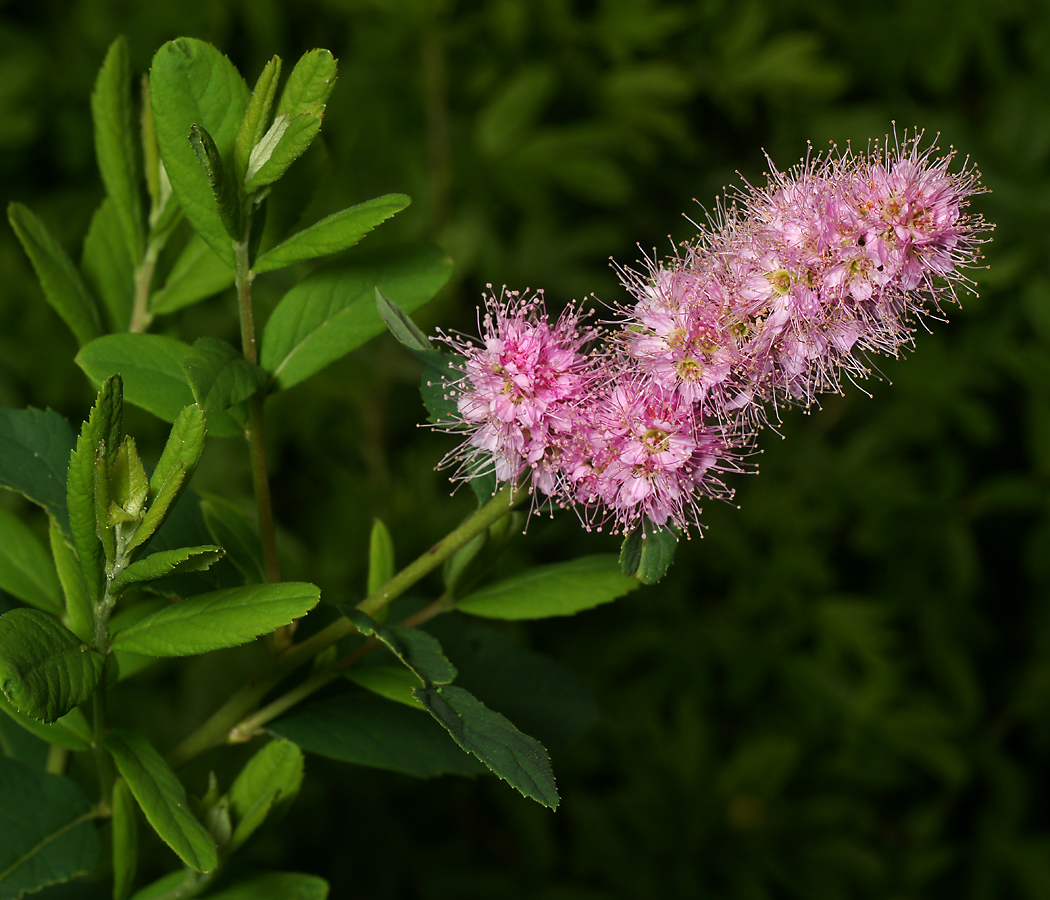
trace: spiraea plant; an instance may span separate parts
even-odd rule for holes
[[[434,343],[408,317],[446,284],[452,263],[431,244],[408,245],[315,270],[283,295],[257,335],[251,287],[258,276],[346,250],[410,203],[403,194],[378,197],[288,234],[297,188],[282,179],[318,136],[337,63],[324,49],[305,54],[282,81],[282,60],[270,60],[252,90],[225,56],[207,43],[185,38],[162,45],[136,91],[124,41],[112,45],[92,93],[96,153],[106,194],[90,225],[77,266],[30,209],[12,203],[9,219],[38,275],[44,296],[81,344],[76,361],[100,392],[79,433],[57,412],[0,410],[0,483],[44,509],[49,551],[30,522],[0,513],[0,588],[21,604],[0,617],[0,706],[8,720],[50,745],[46,773],[0,756],[0,809],[33,809],[26,818],[0,817],[0,897],[16,897],[71,878],[111,879],[116,900],[200,897],[324,898],[328,885],[311,873],[247,872],[232,859],[253,833],[294,799],[304,775],[304,752],[422,777],[490,772],[552,810],[560,803],[546,748],[514,723],[498,689],[466,691],[450,655],[476,685],[513,683],[536,721],[554,720],[563,734],[586,725],[587,696],[571,677],[543,656],[510,646],[468,617],[520,620],[575,614],[661,579],[680,537],[699,527],[702,502],[732,496],[731,478],[749,468],[759,428],[869,372],[875,354],[897,354],[967,281],[986,226],[965,211],[978,177],[917,138],[812,160],[724,203],[717,218],[671,259],[621,271],[634,305],[617,305],[612,323],[599,324],[578,304],[549,315],[542,292],[488,291],[478,337],[440,333]],[[380,521],[372,528],[365,598],[321,597],[318,586],[281,578],[266,462],[266,398],[310,377],[386,329],[424,362],[420,391],[434,426],[462,436],[442,463],[477,494],[478,509],[416,561],[396,571],[393,537]],[[202,654],[267,641],[271,655],[243,685],[231,678],[225,702],[172,747],[114,721],[136,721],[124,685],[161,659]],[[572,509],[584,525],[624,535],[621,555],[596,554],[485,583],[483,565],[524,518],[518,507]],[[257,505],[254,517],[189,485],[210,437],[243,438]],[[188,344],[160,331],[164,317],[234,287],[242,346],[205,335]],[[235,778],[186,785],[178,772],[201,754],[246,741],[259,746]],[[150,884],[138,884],[139,810],[176,858],[173,871]],[[122,422],[126,402],[173,424],[157,460],[144,459]],[[392,603],[441,568],[444,590],[387,618]],[[467,633],[486,653],[446,653],[434,631],[451,647]]]

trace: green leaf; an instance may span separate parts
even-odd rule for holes
[[[415,694],[429,712],[449,733],[462,749],[473,754],[498,776],[524,795],[552,809],[557,809],[559,799],[547,752],[539,742],[521,732],[505,717],[489,709],[466,690],[453,685],[416,688]]]
[[[37,771],[14,760],[0,756],[0,900],[15,900],[53,884],[64,882],[93,870],[99,857],[99,841],[88,802],[79,787],[72,781],[62,776]]]
[[[99,527],[95,495],[97,466],[105,469],[117,452],[122,438],[122,383],[118,374],[104,380],[88,420],[83,425],[74,450],[70,456],[67,479],[67,504],[71,531],[80,564],[92,601],[98,604],[103,594],[106,576],[103,548],[99,538]],[[104,459],[97,458],[100,449],[104,449]]]
[[[220,219],[229,237],[235,241],[241,240],[242,234],[241,217],[241,204],[237,189],[228,174],[219,151],[208,131],[200,125],[195,124],[190,127],[189,140],[199,162],[206,174]]]
[[[616,557],[609,553],[584,557],[564,563],[534,567],[521,574],[485,587],[456,602],[456,609],[473,615],[503,619],[533,619],[569,615],[613,600],[637,588],[638,581],[622,574]]]
[[[191,870],[183,869],[168,874],[138,891],[134,894],[131,900],[173,900],[173,898],[192,897],[195,893],[194,889],[198,882],[199,876]]]
[[[434,297],[451,275],[451,262],[442,251],[430,245],[418,245],[374,254],[369,259],[315,274],[302,282],[284,296],[269,318],[263,335],[260,360],[263,368],[271,373],[277,386],[283,389],[300,382],[383,332],[384,324],[376,308],[374,291],[377,286],[407,312],[415,311]]]
[[[301,750],[292,742],[278,739],[272,741],[256,753],[236,778],[228,794],[231,808],[236,824],[226,853],[233,853],[260,827],[276,804],[285,807],[291,803],[299,792],[304,772],[304,762]]]
[[[111,633],[121,630],[170,605],[171,601],[167,599],[156,598],[136,601],[133,605],[126,605],[118,609],[109,622]],[[116,659],[119,671],[118,681],[124,681],[156,663],[157,658],[111,649],[111,653]]]
[[[131,564],[112,582],[111,589],[112,594],[118,594],[133,584],[147,583],[172,574],[207,570],[215,562],[222,558],[224,552],[221,547],[213,546],[190,547],[156,552]]]
[[[368,578],[367,583],[367,595],[371,595],[394,576],[395,570],[395,551],[392,537],[387,526],[377,517],[373,522],[370,538]]]
[[[420,685],[418,677],[409,669],[400,665],[367,665],[351,667],[344,672],[344,676],[352,682],[382,697],[421,710],[425,708],[415,696],[413,690]]]
[[[474,775],[484,770],[475,760],[461,751],[442,729],[426,713],[362,692],[355,692],[306,705],[270,724],[268,731],[292,741],[307,751],[336,760],[427,778],[445,774]]]
[[[136,803],[126,780],[120,779],[114,784],[111,803],[112,809],[112,857],[114,882],[113,893],[113,900],[126,900],[131,894],[137,868],[138,856],[138,836],[136,814]]]
[[[412,671],[423,685],[431,683],[442,685],[451,683],[456,678],[456,670],[443,654],[439,642],[431,635],[418,629],[395,626],[381,626],[365,613],[353,607],[341,604],[338,609],[349,618],[362,635],[373,636],[387,646],[402,663]]]
[[[337,71],[337,61],[328,50],[319,48],[307,52],[297,62],[282,92],[275,115],[285,115],[292,118],[306,113],[322,117],[328,99],[334,87]]]
[[[670,527],[658,528],[645,519],[642,524],[625,537],[619,559],[622,572],[626,575],[633,576],[645,585],[658,583],[665,575],[672,562],[680,534],[676,529]]]
[[[232,63],[210,44],[190,38],[180,38],[163,45],[154,57],[149,78],[154,124],[162,158],[174,192],[187,218],[196,231],[231,268],[235,265],[231,241],[219,215],[208,179],[187,139],[192,125],[199,125],[210,134],[222,159],[230,157],[249,99],[248,88]]]
[[[0,690],[18,711],[47,723],[52,723],[89,698],[100,680],[105,659],[47,614],[37,610],[16,608],[0,617]]]
[[[398,342],[410,350],[427,352],[433,349],[429,340],[425,334],[403,311],[399,306],[385,296],[377,286],[375,292],[377,310],[387,327]]]
[[[270,128],[253,150],[247,167],[244,187],[246,192],[254,192],[277,181],[287,170],[291,164],[307,150],[320,130],[321,117],[304,113],[291,119],[284,115],[279,115]]]
[[[316,586],[304,583],[286,582],[278,584],[254,585],[213,592],[193,597],[166,608],[115,634],[112,643],[113,648],[149,656],[163,657],[196,655],[245,643],[303,616],[318,603],[320,592]]]
[[[29,408],[24,410],[0,410],[0,486],[19,492],[28,499],[44,508],[59,524],[63,531],[69,533],[69,518],[66,506],[66,473],[71,453],[76,441],[72,428],[66,419],[56,412]]]
[[[65,611],[72,631],[85,642],[89,642],[93,637],[94,625],[94,613],[89,589],[75,552],[69,539],[61,530],[54,518],[50,518],[49,537],[52,556],[65,599]]]
[[[60,616],[64,610],[61,598],[61,588],[51,558],[29,528],[10,512],[0,509],[0,588],[24,602]]]
[[[136,131],[133,127],[130,64],[127,40],[120,35],[111,44],[96,80],[91,100],[96,155],[102,179],[122,229],[130,257],[137,261],[143,257],[145,248],[141,197],[139,191],[139,170]]]
[[[208,900],[327,900],[329,888],[328,883],[318,876],[297,873],[269,872],[248,879],[208,896]]]
[[[81,349],[75,360],[91,380],[99,382],[113,373],[120,373],[124,379],[125,399],[168,422],[174,422],[183,409],[195,403],[192,391],[186,380],[183,364],[191,348],[183,342],[161,335],[128,333],[103,336]],[[220,438],[242,435],[242,430],[232,417],[220,410],[215,410],[208,418],[209,433]]]
[[[253,272],[257,274],[282,268],[294,263],[336,253],[354,246],[371,230],[408,206],[411,198],[401,194],[389,194],[365,202],[331,215],[293,235],[280,244],[260,256],[253,265]]]
[[[205,337],[197,340],[187,354],[183,364],[183,370],[197,403],[207,412],[225,410],[246,400],[258,391],[268,380],[267,373],[257,366],[248,363],[240,352],[227,342],[215,338]]]
[[[120,772],[149,822],[159,835],[186,864],[197,871],[207,872],[215,868],[218,861],[215,841],[204,827],[190,812],[187,794],[181,782],[154,747],[142,736],[130,730],[116,728],[103,736],[103,745],[113,757]]]
[[[0,694],[0,710],[26,730],[50,744],[74,751],[82,751],[91,749],[93,740],[91,728],[80,709],[75,708],[51,724],[46,724],[18,711]]]
[[[105,197],[93,216],[84,243],[81,260],[81,269],[85,279],[103,305],[110,331],[126,331],[131,319],[134,295],[135,267],[128,250],[125,236],[112,199]]]
[[[150,301],[150,309],[155,315],[169,314],[219,293],[234,285],[235,273],[195,232],[176,260],[161,289],[153,294]]]
[[[252,151],[264,134],[271,107],[274,99],[282,68],[282,60],[276,54],[264,67],[257,81],[236,138],[234,152],[234,172],[237,183],[243,183]]]
[[[227,557],[244,577],[247,582],[260,583],[265,581],[264,557],[260,538],[246,520],[240,509],[221,497],[209,494],[201,501],[200,506],[207,528],[213,539],[226,550]]]
[[[9,221],[31,262],[39,280],[46,299],[70,329],[81,346],[103,333],[97,305],[66,252],[51,235],[42,221],[23,204],[12,202],[8,207]]]

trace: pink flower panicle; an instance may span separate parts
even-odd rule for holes
[[[460,463],[455,477],[466,478],[491,465],[499,482],[515,482],[529,471],[531,487],[556,505],[575,507],[586,527],[630,531],[646,519],[658,527],[698,525],[702,498],[732,496],[721,475],[746,469],[757,428],[778,418],[783,404],[810,406],[823,394],[869,376],[874,354],[895,356],[912,343],[916,324],[943,317],[942,306],[974,286],[964,272],[976,264],[987,225],[966,212],[970,196],[980,191],[977,172],[965,160],[959,172],[948,171],[955,152],[937,158],[936,145],[920,148],[921,134],[866,152],[809,156],[786,173],[771,165],[765,188],[747,186],[718,206],[718,215],[666,262],[647,258],[641,270],[617,267],[634,305],[622,309],[604,349],[588,349],[598,334],[572,305],[553,324],[545,311],[542,292],[523,298],[515,292],[487,293],[480,342],[441,335],[441,339],[464,358],[461,377],[450,385],[460,415],[455,427],[470,436],[449,458]]]

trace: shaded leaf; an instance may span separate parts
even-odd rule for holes
[[[389,648],[399,660],[414,673],[423,685],[432,683],[440,685],[452,683],[456,676],[456,669],[443,654],[439,642],[431,635],[418,629],[398,626],[381,626],[365,613],[353,607],[341,604],[339,610],[350,619],[361,634],[374,637]]]
[[[380,289],[376,286],[375,293],[377,309],[387,327],[400,344],[413,351],[429,351],[433,349],[428,338],[404,312],[400,307],[384,295]]]
[[[37,608],[61,615],[64,609],[61,597],[61,588],[50,556],[31,531],[17,516],[0,508],[0,589]]]
[[[29,408],[24,410],[0,410],[0,486],[17,491],[31,501],[41,506],[57,521],[64,532],[68,534],[70,529],[66,500],[66,475],[71,452],[75,446],[76,438],[68,421],[56,412]]]
[[[415,696],[413,690],[419,686],[419,678],[409,669],[400,665],[364,665],[345,669],[344,676],[350,681],[382,697],[421,710],[425,708]]]
[[[213,539],[226,550],[227,557],[244,577],[247,582],[261,583],[265,581],[264,557],[260,538],[237,507],[217,495],[206,495],[200,504],[206,526]]]
[[[209,900],[325,900],[328,896],[328,882],[317,876],[297,873],[269,872],[245,880],[209,896]]]
[[[0,695],[0,710],[24,729],[50,744],[74,751],[90,750],[93,741],[91,728],[80,708],[75,708],[51,724],[46,724],[17,711],[4,697]]]
[[[115,207],[111,198],[105,197],[93,216],[84,243],[81,260],[81,267],[84,277],[96,296],[102,301],[110,331],[123,331],[127,329],[131,319],[134,294],[135,269]]]
[[[62,532],[52,517],[49,528],[50,548],[65,600],[65,610],[72,631],[85,642],[92,640],[94,625],[93,608],[89,590],[78,560],[69,538]]]
[[[370,534],[368,575],[366,595],[371,595],[395,575],[395,553],[393,540],[388,528],[380,519],[376,518],[373,522],[373,526]]]
[[[664,576],[672,563],[680,533],[672,528],[658,528],[646,520],[624,538],[619,560],[623,574],[636,577],[642,584],[653,584],[659,582]]]
[[[291,803],[299,792],[304,772],[304,762],[301,750],[292,742],[279,739],[270,742],[252,757],[236,778],[228,794],[231,809],[236,823],[227,851],[231,853],[241,846],[260,826],[278,803],[283,807]]]
[[[227,409],[246,400],[259,390],[268,380],[267,373],[257,366],[248,363],[240,352],[227,342],[214,338],[205,337],[197,340],[187,354],[183,364],[183,369],[197,403],[206,411]]]
[[[111,803],[112,811],[112,858],[114,883],[113,892],[113,900],[126,900],[131,894],[138,864],[138,835],[135,800],[126,781],[119,778],[113,786]]]
[[[207,130],[197,123],[190,127],[189,139],[200,164],[205,171],[219,217],[227,233],[232,240],[239,241],[242,236],[240,198],[223,162],[221,154]]]
[[[222,260],[200,236],[194,233],[174,263],[162,287],[151,296],[150,309],[156,315],[169,314],[219,293],[233,286],[235,282],[235,271]]]

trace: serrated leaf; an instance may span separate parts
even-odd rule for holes
[[[82,348],[75,361],[92,380],[98,382],[115,373],[120,373],[124,379],[125,400],[169,422],[174,422],[183,409],[196,403],[183,370],[183,363],[191,347],[185,343],[163,335],[128,333],[103,336]],[[218,437],[233,437],[244,433],[230,414],[215,409],[208,418],[209,434]]]
[[[239,882],[218,892],[209,895],[209,900],[327,900],[329,887],[325,880],[317,876],[297,873],[277,872],[268,872]]]
[[[81,347],[103,333],[97,304],[65,251],[51,235],[42,221],[22,204],[13,202],[8,205],[8,219],[32,264],[46,299],[74,334]]]
[[[671,527],[657,528],[646,520],[624,538],[619,559],[621,569],[625,575],[635,576],[642,584],[654,584],[662,579],[672,563],[680,533]]]
[[[439,642],[431,635],[418,629],[396,626],[381,626],[365,613],[353,607],[341,604],[338,609],[350,619],[361,634],[374,637],[388,647],[400,661],[414,673],[422,684],[434,683],[440,685],[452,683],[456,676],[456,670],[443,654]]]
[[[235,141],[234,154],[234,172],[238,183],[243,182],[252,150],[265,132],[270,110],[275,97],[283,61],[275,55],[264,67],[252,92],[250,100]]]
[[[187,354],[183,364],[183,370],[197,403],[207,412],[225,410],[246,400],[258,391],[268,380],[268,374],[257,366],[248,363],[240,352],[227,342],[214,338],[205,337],[197,340]]]
[[[463,612],[483,617],[516,620],[568,615],[611,601],[637,588],[638,581],[623,574],[616,557],[609,553],[584,557],[564,563],[534,567],[521,574],[485,587],[456,602],[456,608]]]
[[[0,486],[16,491],[43,508],[57,521],[64,532],[68,534],[70,529],[66,500],[66,474],[71,452],[75,446],[76,438],[70,425],[66,419],[54,411],[29,408],[22,410],[0,409]]]
[[[192,125],[200,125],[210,134],[222,158],[229,159],[249,100],[249,89],[232,63],[210,44],[190,38],[180,38],[163,45],[154,57],[150,75],[150,88],[154,125],[163,161],[174,192],[184,213],[196,231],[231,268],[235,265],[231,241],[219,216],[208,179],[187,139]]]
[[[236,824],[227,851],[232,854],[260,827],[278,802],[282,807],[290,804],[298,793],[303,779],[304,763],[302,752],[293,742],[278,739],[272,741],[255,754],[236,778],[228,793],[230,805]]]
[[[559,799],[547,752],[539,742],[521,732],[502,715],[489,709],[467,691],[454,685],[417,688],[415,694],[429,712],[449,733],[462,749],[474,755],[494,773],[525,796],[553,809],[557,808]]]
[[[192,124],[189,133],[189,141],[207,177],[221,222],[230,238],[238,242],[242,236],[241,217],[241,206],[238,191],[227,171],[220,153],[211,136],[205,128],[197,124]]]
[[[268,730],[297,744],[304,750],[336,760],[426,778],[447,774],[474,775],[485,770],[472,757],[462,752],[443,729],[424,712],[382,699],[362,691],[355,692],[306,705],[271,723]]]
[[[194,233],[173,265],[162,287],[151,296],[150,309],[156,315],[169,314],[215,295],[233,286],[235,282],[235,271],[221,260],[206,242]]]
[[[374,253],[369,259],[314,274],[285,294],[266,323],[260,353],[260,365],[271,374],[277,387],[284,389],[300,382],[383,332],[385,326],[376,308],[374,291],[377,286],[409,313],[426,304],[446,283],[451,272],[451,262],[441,250],[428,244]]]
[[[247,582],[261,583],[265,581],[265,570],[264,557],[260,538],[246,520],[240,510],[221,497],[207,495],[200,505],[206,526],[213,539],[226,550],[227,557],[244,577]]]
[[[16,710],[46,723],[52,723],[89,698],[100,680],[105,660],[103,656],[90,648],[48,614],[32,609],[14,609],[0,617],[0,690]]]
[[[93,739],[91,728],[80,708],[75,708],[52,723],[46,724],[18,711],[0,694],[0,710],[24,729],[50,744],[73,751],[82,751],[91,749]]]
[[[135,266],[128,250],[126,238],[111,197],[105,197],[93,216],[84,243],[81,260],[81,267],[85,280],[102,303],[109,331],[119,332],[127,329],[131,318],[134,294]]]
[[[0,588],[20,600],[38,608],[59,615],[64,611],[61,595],[61,588],[50,556],[29,528],[15,515],[0,508]]]
[[[119,778],[113,786],[111,803],[112,811],[112,855],[114,886],[112,895],[114,900],[126,900],[130,897],[137,869],[138,857],[138,835],[135,800],[127,782]]]
[[[245,643],[303,616],[318,603],[320,591],[316,586],[304,583],[286,582],[278,584],[254,585],[218,591],[196,596],[166,608],[114,634],[112,648],[148,656],[163,657],[196,655]]]
[[[131,260],[139,260],[144,256],[145,244],[141,199],[139,192],[139,167],[132,113],[131,74],[127,40],[120,35],[111,44],[97,77],[91,97],[95,150],[101,176],[121,227]]]
[[[65,777],[38,771],[14,760],[0,756],[0,900],[15,900],[53,884],[64,882],[93,870],[99,857],[99,842],[88,801],[76,783]]]
[[[88,642],[93,638],[94,620],[93,608],[89,589],[75,552],[69,538],[62,532],[54,518],[50,518],[49,530],[50,548],[63,593],[66,614],[72,631],[83,641]]]
[[[395,553],[393,540],[388,528],[380,519],[376,518],[373,522],[369,545],[369,561],[367,587],[366,595],[371,595],[395,575]]]
[[[103,736],[103,746],[113,757],[118,769],[148,820],[161,838],[186,864],[197,871],[212,871],[218,863],[217,850],[214,839],[190,811],[188,798],[182,783],[157,751],[144,737],[130,730],[115,728]]]
[[[371,230],[408,206],[411,198],[401,194],[389,194],[365,202],[331,215],[293,235],[280,244],[260,256],[253,265],[253,272],[257,274],[286,267],[294,263],[329,255],[348,249],[356,244]]]
[[[201,546],[160,551],[152,554],[129,565],[111,584],[111,592],[116,595],[134,584],[148,583],[172,574],[206,570],[224,555],[222,548],[215,546]]]

